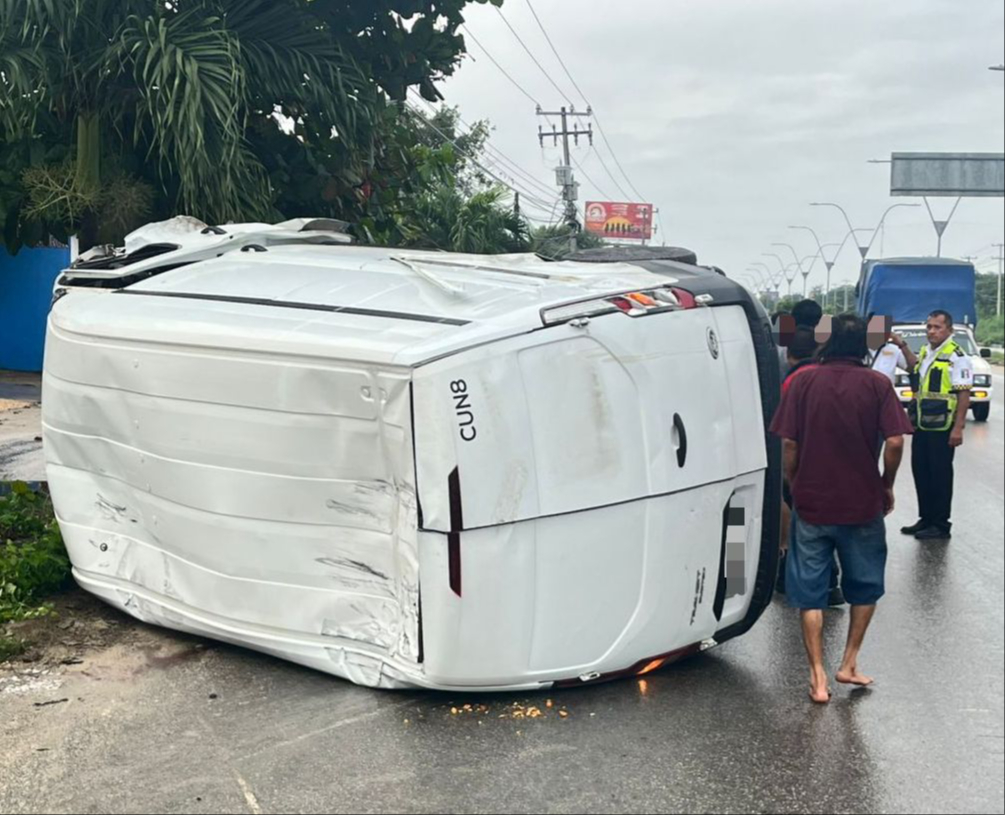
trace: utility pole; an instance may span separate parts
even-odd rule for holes
[[[577,112],[574,107],[570,108],[564,106],[558,111],[545,111],[538,107],[537,116],[561,116],[561,130],[553,124],[550,132],[546,132],[543,126],[539,126],[539,140],[542,147],[546,138],[552,138],[555,146],[562,140],[563,147],[564,163],[556,169],[556,178],[558,186],[562,188],[562,196],[565,202],[565,221],[570,230],[570,248],[574,253],[577,248],[577,235],[580,229],[577,204],[578,196],[578,185],[575,180],[571,160],[570,137],[578,147],[580,137],[588,137],[591,147],[593,143],[592,123],[584,130],[575,125],[570,131],[569,118],[592,118],[592,109],[588,108],[585,113]]]
[[[997,285],[996,308],[996,315],[1001,316],[1003,309],[1002,297],[1003,291],[1003,274],[1005,274],[1005,244],[1000,243],[995,245],[999,252],[998,259],[998,276]]]

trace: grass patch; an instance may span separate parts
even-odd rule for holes
[[[8,493],[0,496],[0,624],[46,616],[52,613],[52,605],[46,602],[47,597],[67,587],[71,581],[71,566],[54,514],[50,498],[46,493],[34,491],[22,482],[13,482]],[[23,651],[25,643],[0,633],[0,662]]]
[[[8,636],[0,634],[0,663],[1,663],[19,656],[24,653],[27,648],[27,644],[22,640],[12,636]]]

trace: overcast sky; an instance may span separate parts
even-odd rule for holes
[[[695,248],[701,260],[740,275],[752,261],[777,262],[760,254],[771,250],[790,260],[789,250],[769,247],[772,241],[792,242],[803,256],[816,252],[811,235],[786,229],[791,223],[814,226],[824,242],[841,240],[847,231],[838,211],[808,207],[810,201],[835,201],[846,207],[856,227],[873,227],[891,202],[915,200],[889,197],[889,166],[865,163],[897,151],[1001,152],[1005,147],[1005,75],[987,69],[1005,58],[1005,3],[998,0],[634,0],[530,0],[572,74],[593,105],[631,181],[646,198],[661,209],[667,243]],[[561,152],[538,147],[535,107],[469,39],[470,55],[456,75],[441,86],[449,104],[459,105],[465,121],[492,120],[492,144],[550,188]],[[467,12],[469,30],[535,99],[551,110],[565,102],[523,49],[492,6],[471,5]],[[964,199],[945,237],[944,255],[979,255],[983,267],[994,268],[992,244],[1002,240],[1005,211],[1001,199]],[[925,208],[894,210],[873,255],[935,254],[935,238]],[[503,13],[570,100],[585,107],[551,52],[525,0],[505,0]],[[585,142],[575,154],[599,189],[580,173],[581,200],[623,197]],[[849,243],[835,268],[835,281],[857,277],[857,253]],[[599,137],[595,146],[623,187],[627,188]],[[937,217],[949,211],[951,199],[933,199]],[[823,281],[823,264],[816,265],[810,283]]]

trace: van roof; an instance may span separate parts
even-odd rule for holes
[[[541,309],[599,296],[665,285],[675,280],[629,264],[548,263],[533,255],[483,256],[331,244],[283,243],[227,252],[160,273],[112,292],[78,291],[58,303],[52,314],[55,327],[87,335],[183,345],[226,347],[412,366],[474,345],[542,328]],[[183,251],[162,258],[167,265],[184,263]]]

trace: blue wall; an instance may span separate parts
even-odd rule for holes
[[[24,371],[41,371],[42,367],[46,321],[51,301],[54,282],[60,271],[69,264],[69,249],[47,248],[23,249],[14,257],[0,247],[0,369]]]

